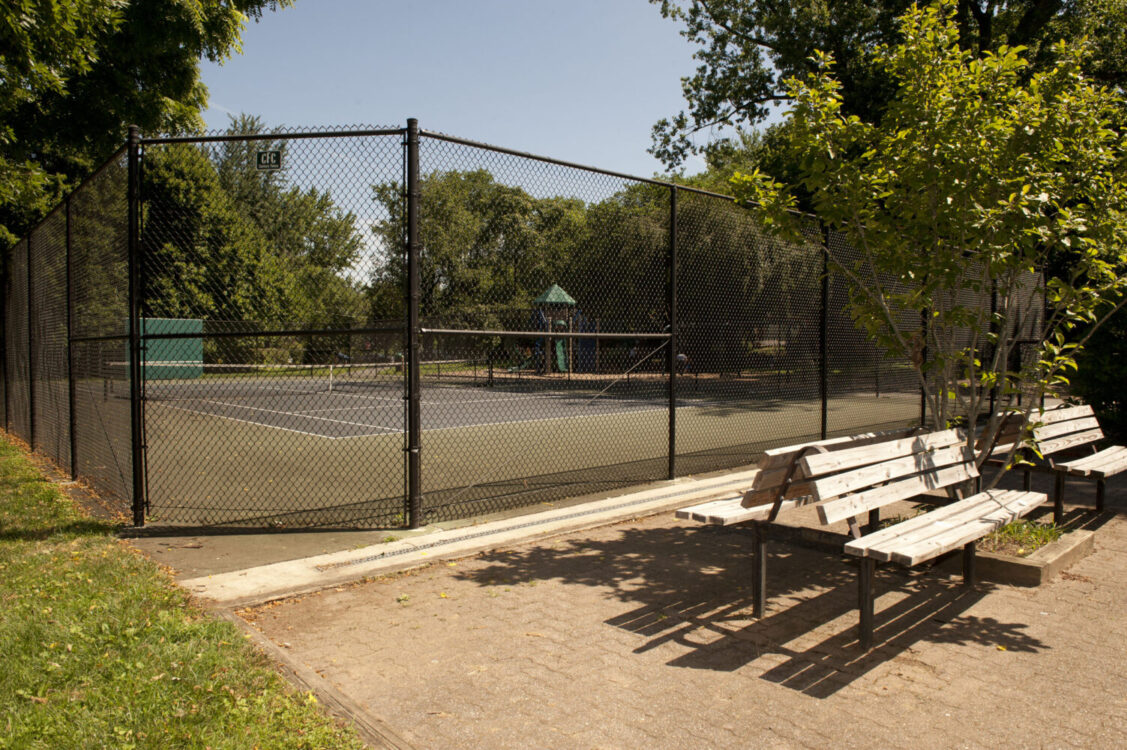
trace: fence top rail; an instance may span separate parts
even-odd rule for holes
[[[646,178],[536,154],[449,135],[440,132],[420,129],[419,136],[510,155],[579,170],[657,186],[672,188],[698,194],[734,201],[734,197],[652,178]]]
[[[338,130],[302,132],[278,132],[250,134],[194,135],[143,137],[140,141],[141,145],[154,145],[188,143],[211,143],[272,140],[292,140],[305,139],[377,136],[401,136],[407,132],[405,128],[384,128],[378,129]]]
[[[617,339],[625,340],[636,339],[670,339],[672,335],[668,332],[587,332],[536,330],[507,330],[423,328],[419,329],[421,333],[428,335],[475,336],[489,336],[531,338],[600,339],[612,340]]]
[[[737,202],[735,197],[698,188],[652,178],[646,178],[536,154],[449,135],[440,132],[420,129],[419,136],[456,144],[463,145],[584,171],[656,186],[667,187],[678,191]],[[796,215],[809,218],[817,218],[815,215],[798,211],[791,211]],[[743,207],[749,207],[754,204],[745,201],[737,203]]]

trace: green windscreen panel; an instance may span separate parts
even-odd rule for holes
[[[146,318],[141,321],[142,336],[146,336],[144,350],[144,380],[159,380],[200,378],[203,373],[203,321],[199,319],[178,319]],[[168,334],[176,334],[184,338],[148,338]]]

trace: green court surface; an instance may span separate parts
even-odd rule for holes
[[[332,525],[393,528],[404,524],[405,470],[404,436],[401,431],[331,438],[154,402],[146,405],[149,516],[152,523],[282,526]],[[667,476],[669,411],[656,406],[585,415],[501,420],[487,424],[455,424],[422,432],[421,464],[426,521],[478,515],[600,491]],[[763,448],[818,437],[821,422],[820,400],[686,405],[676,409],[678,475],[751,464]],[[830,434],[844,434],[918,421],[920,397],[912,392],[877,396],[870,393],[841,396],[829,400],[828,425]]]

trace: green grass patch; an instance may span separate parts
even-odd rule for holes
[[[115,537],[115,526],[86,518],[7,441],[0,441],[0,748],[52,748],[61,747],[362,748],[354,729],[338,723],[320,711],[313,696],[293,690],[233,624],[208,617],[154,564]]]
[[[1038,549],[1060,538],[1064,532],[1054,523],[1039,523],[1023,519],[1019,519],[1000,528],[983,539],[980,548],[985,551],[1024,557]]]

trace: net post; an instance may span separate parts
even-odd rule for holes
[[[407,517],[409,529],[419,528],[422,524],[422,502],[420,452],[421,448],[420,387],[421,332],[419,322],[420,289],[418,224],[419,220],[419,132],[417,119],[409,118],[407,122],[406,147],[407,169],[406,181],[407,215],[406,249],[407,261],[407,341],[406,354],[408,375],[407,382],[407,426],[408,478]]]
[[[35,341],[33,280],[32,263],[34,230],[28,234],[26,242],[26,256],[27,331],[28,339],[27,352],[28,362],[27,369],[29,413],[28,418],[29,430],[28,441],[31,451],[35,451],[36,437],[36,427],[35,406],[36,399],[35,376]]]
[[[820,435],[822,440],[827,439],[828,429],[828,316],[829,294],[829,248],[830,230],[823,222],[822,227],[822,259],[819,322],[820,339],[819,346],[819,381],[821,405]]]
[[[676,475],[676,391],[677,381],[676,372],[678,339],[677,334],[677,272],[678,268],[677,255],[677,186],[670,186],[670,218],[669,241],[667,264],[667,318],[669,322],[669,336],[667,348],[668,382],[668,479],[674,479]]]
[[[68,403],[69,407],[69,427],[70,477],[73,482],[77,478],[76,395],[76,383],[74,369],[74,346],[73,341],[74,319],[72,263],[72,222],[71,218],[72,206],[69,194],[65,201],[65,216],[66,222],[65,245],[66,321],[67,352]]]
[[[128,129],[127,151],[127,244],[128,298],[129,370],[132,474],[132,518],[134,526],[143,526],[145,518],[141,401],[141,338],[139,309],[140,222],[140,132],[138,126],[132,125]]]

